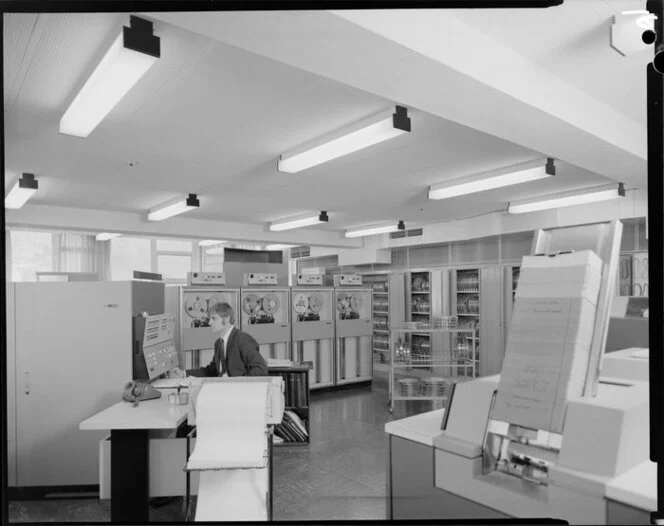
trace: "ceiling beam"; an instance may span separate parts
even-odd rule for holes
[[[118,232],[126,235],[176,237],[192,239],[216,239],[239,242],[274,243],[300,245],[311,245],[350,248],[358,248],[363,246],[361,239],[346,239],[341,232],[308,228],[279,232],[270,232],[265,225],[230,222],[191,218],[180,216],[161,221],[147,221],[144,214],[105,211],[90,209],[25,204],[20,210],[5,210],[7,227],[63,230],[85,232]]]
[[[211,13],[148,13],[150,17],[164,21],[290,65],[487,133],[638,188],[646,187],[646,128],[528,60],[514,50],[496,42],[454,17],[453,11],[429,10],[380,11]]]

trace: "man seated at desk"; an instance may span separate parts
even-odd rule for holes
[[[226,376],[230,377],[241,376],[268,376],[266,361],[260,353],[258,344],[252,336],[234,327],[235,315],[232,307],[228,303],[222,302],[213,305],[210,310],[210,324],[214,332],[220,333],[221,337],[216,340],[214,346],[214,356],[209,366],[193,369],[187,369],[186,374],[191,376],[208,377]]]

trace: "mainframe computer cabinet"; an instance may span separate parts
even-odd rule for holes
[[[132,316],[145,312],[151,314],[162,313],[164,308],[164,283],[128,282],[56,282],[8,284],[7,325],[11,328],[8,332],[8,375],[13,375],[9,382],[9,402],[14,402],[15,412],[8,414],[10,486],[21,487],[95,485],[99,483],[99,442],[107,433],[78,430],[80,422],[122,400],[122,386],[132,378]]]

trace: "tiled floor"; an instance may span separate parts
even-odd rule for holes
[[[312,396],[310,423],[312,440],[309,447],[276,447],[274,457],[274,520],[289,520],[385,519],[387,444],[383,425],[390,419],[403,417],[431,409],[428,402],[397,404],[394,414],[387,412],[387,392],[383,384],[375,382],[373,386],[326,393],[317,393]],[[9,502],[9,522],[33,522],[110,521],[110,502],[93,499],[61,499],[57,500]],[[176,499],[164,506],[151,508],[151,521],[183,521],[183,499]]]

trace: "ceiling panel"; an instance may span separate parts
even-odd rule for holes
[[[162,57],[86,140],[58,134],[58,124],[63,112],[127,18],[124,14],[7,16],[5,37],[6,77],[14,103],[10,108],[6,100],[6,166],[9,173],[34,172],[44,183],[34,203],[142,213],[189,192],[200,194],[201,208],[189,213],[188,217],[262,224],[324,209],[330,212],[331,223],[320,228],[331,230],[401,219],[412,225],[457,219],[503,209],[509,200],[571,188],[580,188],[605,180],[601,177],[561,163],[556,178],[447,201],[433,202],[425,199],[428,185],[545,156],[547,152],[536,152],[411,108],[412,132],[297,174],[281,174],[275,169],[278,156],[304,143],[389,108],[396,103],[161,22],[154,29],[162,39]],[[554,58],[556,49],[537,43],[538,52]],[[578,27],[564,36],[572,38],[582,30]],[[509,30],[493,30],[509,40]]]
[[[646,122],[646,108],[645,67],[652,57],[652,51],[645,51],[634,56],[624,57],[610,47],[610,27],[614,16],[625,10],[645,9],[645,0],[573,0],[564,2],[562,6],[545,9],[455,10],[453,14],[472,27],[481,31],[489,37],[513,49],[574,86],[645,126]]]

